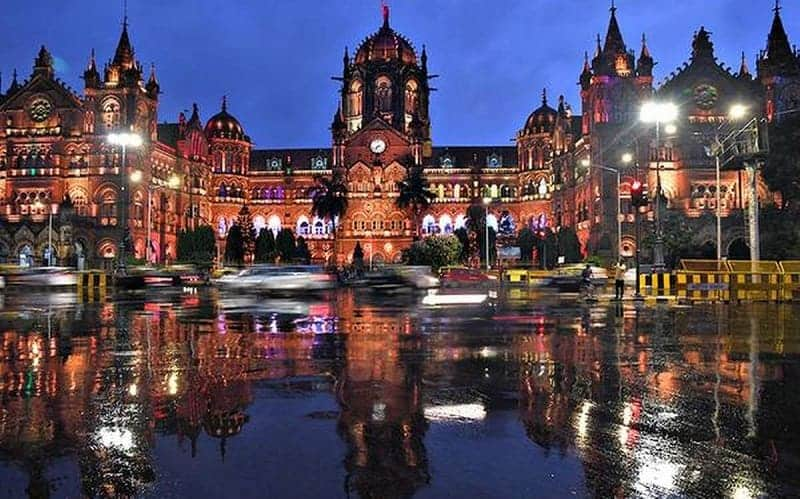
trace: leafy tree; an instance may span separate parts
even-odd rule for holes
[[[312,201],[312,213],[320,218],[329,220],[333,224],[334,247],[334,253],[336,253],[335,248],[336,241],[337,219],[343,217],[347,210],[348,203],[347,194],[348,196],[347,187],[341,175],[335,174],[332,178],[322,177],[316,177],[316,185],[311,189],[310,194]]]
[[[273,231],[268,228],[262,228],[255,242],[255,254],[254,259],[256,263],[274,263],[276,255],[275,239]]]
[[[292,230],[288,228],[282,228],[277,235],[275,243],[277,252],[281,262],[284,263],[291,262],[295,253],[295,239]]]
[[[522,263],[528,263],[531,261],[533,249],[535,248],[537,240],[533,232],[528,227],[524,227],[519,233],[517,240],[517,245],[520,249]]]
[[[458,264],[462,250],[461,244],[454,235],[436,236],[429,237],[414,243],[411,247],[404,251],[404,261],[411,265],[426,265],[431,267],[435,270],[445,266]]]
[[[422,211],[428,208],[436,196],[433,192],[429,190],[429,184],[421,167],[411,167],[407,169],[407,174],[405,179],[397,183],[399,195],[396,201],[397,206],[402,209],[411,209],[415,236],[419,238],[419,217]]]
[[[357,242],[352,255],[353,260],[353,264],[358,271],[363,270],[364,262],[364,252],[359,242]]]
[[[244,252],[244,259],[250,262],[254,254],[256,234],[249,209],[246,205],[243,205],[237,217],[237,223],[241,230]]]
[[[662,222],[664,259],[667,268],[675,268],[678,262],[683,258],[691,257],[695,252],[692,242],[692,236],[693,232],[686,218],[680,213],[673,210],[665,210]],[[646,230],[642,242],[642,248],[651,254],[655,243],[655,234],[653,228]],[[654,224],[648,224],[652,227]]]
[[[310,263],[311,255],[307,244],[305,238],[299,236],[296,241],[296,245],[295,249],[294,258],[298,263],[306,264],[306,265]]]
[[[581,244],[576,232],[572,227],[562,227],[557,234],[558,242],[558,255],[564,257],[565,263],[578,263],[582,261]]]
[[[244,261],[245,251],[243,238],[241,229],[238,224],[234,224],[229,228],[226,240],[225,258],[226,262],[241,265]]]
[[[774,205],[767,205],[760,211],[761,257],[766,260],[793,260],[800,259],[800,227],[797,223],[797,215],[794,208],[781,209]]]
[[[463,263],[468,262],[470,255],[470,248],[469,233],[465,227],[461,227],[455,230],[454,234],[462,245],[461,253],[459,257],[459,261]]]
[[[800,201],[800,113],[792,113],[785,115],[771,124],[769,130],[769,153],[766,163],[763,168],[762,173],[764,179],[770,189],[780,193],[782,202],[781,209],[791,208]]]

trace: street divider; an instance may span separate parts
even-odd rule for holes
[[[775,302],[783,300],[782,292],[783,276],[780,264],[774,261],[727,261],[731,277],[731,299],[737,301],[764,301]]]
[[[653,273],[651,274],[640,274],[640,293],[645,297],[669,299],[674,298],[673,291],[675,286],[673,282],[674,276],[669,273]]]
[[[104,299],[107,293],[109,278],[105,272],[101,271],[86,271],[77,274],[77,284],[76,289],[79,301],[99,301]]]
[[[783,301],[800,301],[800,261],[785,261],[780,263],[780,267],[783,274],[782,289],[782,297]]]
[[[554,274],[552,272],[544,270],[516,269],[508,269],[503,271],[503,275],[502,277],[503,283],[519,286],[531,286],[540,284]]]
[[[714,260],[683,260],[675,274],[676,282],[676,294],[679,300],[692,301],[721,301],[726,302],[730,300],[731,294],[731,278],[730,269],[726,262]]]

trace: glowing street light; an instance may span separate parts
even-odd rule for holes
[[[666,125],[666,132],[671,135],[677,133],[677,127],[671,124],[678,118],[678,108],[674,103],[666,102],[651,101],[644,104],[640,111],[640,121],[644,123],[656,124],[656,181],[655,205],[656,235],[654,249],[653,267],[656,272],[663,272],[665,266],[663,248],[663,232],[661,212],[661,194],[662,190],[660,172],[661,167],[660,162],[660,130],[662,124]]]
[[[742,119],[746,116],[748,111],[748,107],[739,103],[737,103],[732,105],[729,111],[729,115],[728,116],[731,121],[737,121]]]
[[[622,154],[621,159],[624,164],[628,164],[632,163],[633,159],[633,154],[629,152],[626,152]]]

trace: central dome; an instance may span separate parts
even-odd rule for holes
[[[362,64],[371,61],[381,62],[394,61],[400,61],[406,64],[417,64],[417,58],[413,47],[409,41],[404,37],[389,27],[389,11],[388,6],[384,6],[383,13],[384,22],[380,30],[369,37],[361,44],[355,56],[355,63]]]
[[[206,137],[211,138],[237,140],[248,140],[239,121],[227,111],[227,99],[223,97],[222,107],[221,111],[209,119],[206,125],[205,129]]]

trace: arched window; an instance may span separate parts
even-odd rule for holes
[[[491,214],[490,213],[486,219],[486,221],[489,227],[493,228],[497,233],[498,229],[498,221],[495,215]]]
[[[313,231],[314,235],[325,235],[328,231],[323,220],[318,218],[314,219],[313,227]]]
[[[363,86],[361,81],[357,79],[351,82],[348,94],[348,105],[347,110],[349,116],[358,116],[362,114],[363,97],[362,99],[363,91]]]
[[[494,184],[490,186],[489,191],[489,197],[493,199],[495,199],[499,197],[499,190],[497,185],[495,184]]]
[[[297,224],[297,234],[299,235],[306,236],[310,234],[310,226],[308,218],[304,216],[299,216]]]
[[[220,217],[219,221],[218,222],[218,234],[220,237],[224,237],[227,233],[227,229],[228,229],[227,223],[224,217]]]
[[[266,222],[264,217],[260,215],[256,215],[258,216],[253,217],[252,222],[255,233],[257,236],[266,226]]]
[[[443,234],[448,234],[452,233],[454,229],[452,219],[449,215],[443,214],[440,218],[439,222],[439,226]]]
[[[456,230],[466,227],[466,216],[462,214],[456,217],[454,228]]]
[[[453,198],[458,199],[461,197],[461,186],[458,184],[456,184],[453,188]]]
[[[435,234],[438,230],[436,219],[431,215],[427,215],[423,218],[422,225],[422,229],[423,233],[428,234]]]
[[[375,102],[376,110],[382,112],[390,112],[392,108],[391,104],[392,98],[392,89],[391,80],[385,76],[381,76],[376,80],[375,89]]]
[[[218,193],[218,197],[227,197],[228,193],[228,189],[226,185],[224,183],[219,186]]]
[[[114,191],[109,189],[103,195],[101,199],[100,211],[101,223],[104,225],[111,224],[111,219],[116,219],[116,194]]]
[[[269,217],[267,223],[267,227],[276,235],[281,230],[282,224],[280,219],[277,215],[273,215]]]
[[[119,102],[112,98],[104,102],[102,106],[102,118],[106,129],[111,130],[120,126],[121,108]]]
[[[543,177],[539,182],[538,187],[538,192],[539,196],[544,197],[548,194],[548,186],[546,181]]]

